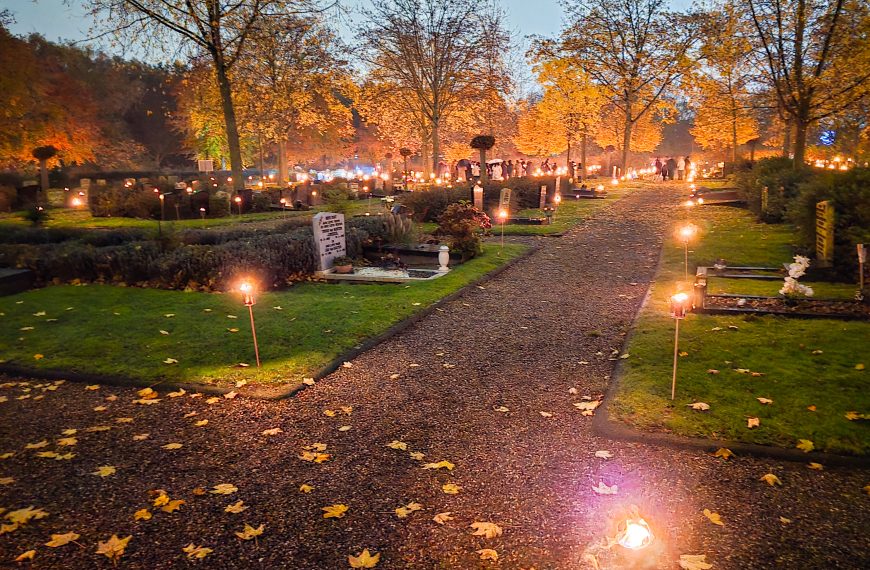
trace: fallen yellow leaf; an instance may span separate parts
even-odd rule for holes
[[[232,504],[225,507],[224,511],[230,513],[236,514],[240,513],[248,508],[248,506],[244,505],[243,501],[240,500]]]
[[[165,512],[170,513],[180,509],[181,505],[186,504],[186,501],[181,499],[174,499],[176,500],[171,500],[161,507],[161,510]]]
[[[343,504],[337,504],[321,508],[324,513],[323,518],[342,518],[348,510],[347,506]]]
[[[756,417],[751,417],[747,418],[747,427],[750,429],[757,427],[760,425],[760,419]]]
[[[485,560],[498,561],[498,554],[495,550],[491,549],[481,549],[476,551],[480,556],[480,560]]]
[[[210,493],[214,494],[225,495],[231,494],[237,492],[238,488],[232,484],[223,483],[214,486]]]
[[[735,455],[730,449],[724,448],[720,448],[714,453],[714,457],[720,457],[726,460]]]
[[[433,521],[440,525],[442,525],[446,522],[453,520],[454,517],[450,516],[452,512],[445,512],[443,513],[439,513],[434,516]]]
[[[306,484],[302,484],[299,488],[299,491],[303,493],[309,493],[314,490],[314,487],[310,485]]]
[[[814,462],[810,462],[808,465],[809,468],[814,470],[818,470],[820,471],[824,469],[824,467],[822,464]]]
[[[80,535],[74,532],[70,532],[62,534],[51,534],[51,540],[44,545],[54,548],[58,547],[63,546],[78,539]]]
[[[150,520],[152,517],[152,513],[148,509],[144,508],[139,510],[134,513],[134,521],[145,520]]]
[[[16,562],[20,562],[26,560],[33,560],[36,553],[36,551],[34,550],[30,550],[21,554],[17,557],[15,559]]]
[[[364,549],[361,553],[356,556],[350,555],[347,557],[351,568],[374,568],[378,563],[380,559],[380,553],[371,554],[368,549]]]
[[[462,488],[457,485],[452,483],[447,483],[442,486],[443,493],[448,494],[458,494]]]
[[[163,449],[170,450],[174,450],[182,448],[184,446],[180,443],[171,443],[161,446]]]
[[[105,466],[101,466],[96,469],[98,470],[90,474],[95,475],[102,477],[107,477],[115,474],[117,469],[113,466],[107,465]]]
[[[131,535],[121,539],[116,535],[113,534],[106,542],[98,542],[97,553],[102,554],[114,562],[122,556],[127,545],[132,537]]]
[[[709,519],[711,523],[721,526],[724,526],[724,522],[722,522],[719,514],[711,511],[705,508],[703,511],[704,516]]]
[[[198,546],[193,543],[191,543],[182,549],[187,555],[188,559],[203,559],[210,553],[214,550],[202,546]]]
[[[439,469],[444,468],[448,470],[452,470],[455,466],[454,464],[446,460],[441,461],[436,463],[428,463],[423,465],[422,469]]]
[[[406,451],[407,449],[407,444],[403,442],[396,440],[394,440],[387,444],[387,448],[388,447],[392,449]]]
[[[263,534],[264,530],[264,526],[262,523],[259,527],[255,528],[250,525],[246,523],[242,532],[235,532],[236,536],[243,540],[250,540],[255,538]]]
[[[759,479],[766,482],[771,486],[778,485],[783,486],[781,481],[775,474],[769,473]]]
[[[422,505],[416,502],[412,502],[405,506],[394,509],[396,513],[399,518],[405,518],[412,513],[419,510],[423,509]]]
[[[807,453],[814,449],[814,444],[811,440],[803,439],[799,439],[798,443],[797,443],[796,447]]]
[[[503,534],[503,529],[497,524],[490,522],[478,522],[471,523],[470,528],[474,529],[473,536],[482,536],[488,539],[495,538]]]

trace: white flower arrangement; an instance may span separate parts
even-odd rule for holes
[[[809,258],[799,255],[794,257],[794,262],[788,265],[788,276],[785,277],[783,286],[779,291],[780,294],[790,298],[803,297],[811,297],[815,294],[811,287],[799,283],[798,279],[804,275],[810,264]]]

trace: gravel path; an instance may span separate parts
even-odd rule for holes
[[[836,468],[816,472],[803,465],[740,457],[725,461],[697,451],[678,451],[605,440],[591,434],[591,420],[571,404],[604,393],[613,365],[611,350],[618,350],[652,276],[678,195],[665,186],[624,197],[559,239],[540,239],[541,250],[480,288],[476,288],[292,399],[281,402],[173,397],[162,392],[156,405],[133,404],[134,390],[104,386],[92,391],[79,384],[11,386],[0,387],[0,453],[16,452],[0,462],[0,476],[15,480],[0,487],[0,507],[12,510],[34,505],[51,514],[0,536],[0,567],[15,567],[14,557],[35,547],[34,567],[73,569],[109,567],[109,560],[96,553],[96,544],[114,534],[133,537],[118,565],[129,568],[347,569],[347,556],[367,548],[382,555],[378,568],[591,569],[593,556],[603,568],[676,568],[680,554],[705,554],[715,568],[866,568],[869,562],[870,497],[861,488],[870,482],[870,472]],[[631,504],[638,506],[657,534],[653,547],[633,553],[602,545]],[[324,443],[330,460],[319,464],[298,459],[304,445]],[[152,505],[157,488],[186,503],[170,514]],[[77,543],[52,549],[43,545],[51,533],[80,533]],[[504,532],[495,538],[472,536],[472,522],[495,522]],[[191,543],[214,549],[204,560],[187,562],[181,548]],[[245,523],[266,528],[256,542],[235,538]],[[36,452],[70,449],[78,455],[66,461],[37,457]],[[342,518],[323,519],[321,508],[337,503],[350,507]],[[57,448],[63,429],[79,429],[75,446]],[[229,496],[197,492],[230,482],[239,489]],[[599,495],[591,489],[600,482],[619,486],[616,495]],[[424,508],[399,519],[394,509],[415,502]],[[238,514],[224,512],[224,507],[241,499],[249,508]],[[104,478],[90,474],[105,464],[116,467],[116,474]],[[701,513],[705,508],[720,514],[725,526],[714,525]],[[774,472],[784,485],[772,488],[758,478]],[[455,465],[452,471],[421,467],[444,459]],[[480,549],[495,549],[499,561],[480,561]],[[134,522],[134,512],[149,507],[152,520]],[[432,516],[449,511],[454,519],[438,526]],[[31,451],[23,446],[45,439],[50,445]],[[443,484],[459,485],[459,494],[444,494]],[[407,444],[407,451],[386,447],[394,439]],[[611,460],[594,456],[599,449],[612,452]],[[184,447],[168,451],[160,446],[175,442]],[[87,432],[85,428],[104,425],[112,429]],[[282,428],[275,436],[261,434],[270,428]]]

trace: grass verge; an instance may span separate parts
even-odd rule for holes
[[[524,253],[527,247],[507,244],[499,258],[497,246],[487,245],[483,254],[433,281],[403,285],[329,284],[317,282],[300,283],[287,290],[262,294],[254,307],[262,369],[255,369],[248,312],[237,295],[126,288],[102,285],[50,287],[0,299],[0,357],[4,362],[34,369],[50,369],[133,378],[148,384],[163,381],[221,384],[242,380],[264,383],[293,382],[312,375],[338,356]],[[177,363],[164,364],[165,359],[176,359]]]
[[[869,365],[870,323],[771,317],[741,317],[690,314],[681,324],[676,400],[669,400],[675,323],[668,315],[668,299],[683,276],[683,251],[680,243],[673,239],[666,242],[661,266],[647,304],[638,318],[626,352],[630,353],[611,406],[611,416],[644,431],[664,431],[686,436],[733,440],[756,444],[794,447],[799,439],[811,440],[819,451],[865,455],[870,449],[870,424],[865,420],[849,421],[846,412],[870,413],[870,394],[867,373],[859,365]],[[746,211],[728,207],[705,207],[692,210],[691,221],[702,228],[697,243],[690,246],[690,264],[708,265],[721,256],[733,265],[778,266],[790,260],[793,234],[788,226],[757,224]],[[752,294],[779,290],[779,281],[713,280],[711,292],[720,288],[730,293]],[[855,287],[816,283],[817,296],[840,296]],[[688,405],[701,401],[710,405],[709,411],[695,411]],[[751,417],[760,419],[759,427],[749,429],[747,421]],[[774,400],[765,406],[757,398]]]

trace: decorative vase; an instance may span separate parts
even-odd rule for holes
[[[438,261],[440,265],[438,271],[441,272],[445,272],[449,271],[449,246],[443,245],[439,247]]]
[[[353,267],[351,263],[346,265],[338,265],[334,266],[334,272],[340,274],[349,274],[353,273]]]

